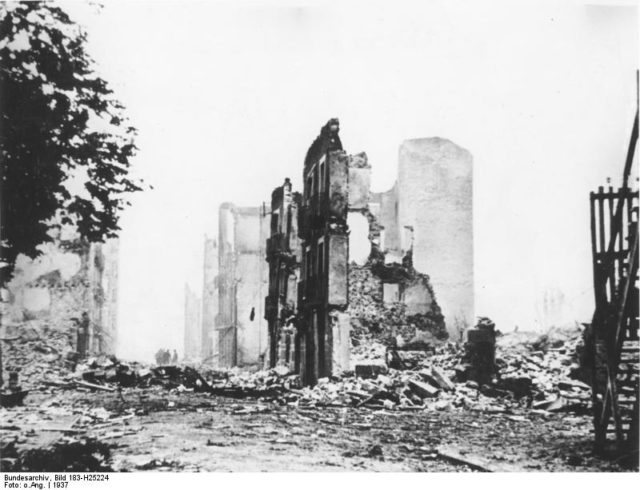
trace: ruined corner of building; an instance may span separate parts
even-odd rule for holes
[[[349,176],[350,250],[354,250],[349,265],[349,306],[347,310],[350,316],[352,345],[357,346],[374,340],[391,347],[421,344],[426,347],[448,339],[449,335],[446,328],[444,319],[428,275],[417,271],[413,265],[412,228],[402,230],[409,235],[404,251],[397,239],[399,224],[388,211],[387,207],[397,208],[396,204],[385,198],[384,194],[395,194],[395,186],[387,193],[374,194],[370,192],[370,167],[365,154],[361,153],[350,158]]]
[[[102,242],[90,242],[81,238],[74,228],[67,226],[54,236],[50,242],[39,246],[40,255],[32,259],[20,254],[17,258],[13,276],[7,284],[3,307],[2,325],[9,330],[28,324],[30,328],[50,329],[64,332],[68,338],[69,348],[83,355],[94,354],[115,354],[117,339],[117,299],[119,242],[115,237]]]

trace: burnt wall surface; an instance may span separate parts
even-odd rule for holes
[[[298,308],[298,283],[300,279],[300,263],[302,251],[298,234],[298,212],[302,197],[298,192],[292,192],[291,180],[287,178],[282,186],[278,187],[273,191],[271,202],[270,235],[267,241],[266,259],[269,265],[269,281],[268,294],[265,300],[265,318],[268,323],[269,342],[268,361],[270,367],[283,366],[293,371],[296,369],[295,360],[298,355],[296,338],[295,319]]]
[[[339,135],[339,124],[337,119],[331,119],[321,130],[319,135],[308,150],[303,169],[303,179],[304,185],[299,216],[299,233],[302,256],[301,279],[298,290],[298,370],[304,383],[315,384],[319,378],[329,376],[341,369],[346,369],[348,363],[342,354],[345,350],[339,342],[348,336],[340,328],[349,327],[342,314],[347,305],[348,243],[348,232],[347,217],[349,202],[349,163],[352,158],[343,151]]]

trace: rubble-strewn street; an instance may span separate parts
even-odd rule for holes
[[[443,343],[408,370],[386,368],[384,346],[369,346],[367,360],[356,361],[358,376],[348,373],[338,379],[322,379],[314,388],[300,387],[297,377],[279,369],[255,372],[197,370],[187,366],[148,366],[124,363],[104,356],[77,362],[71,350],[65,354],[63,335],[39,328],[33,322],[4,349],[8,368],[30,374],[22,381],[22,388],[29,391],[24,405],[1,409],[2,470],[58,470],[283,471],[364,470],[387,471],[625,471],[619,463],[593,457],[592,426],[588,386],[570,376],[579,369],[575,352],[580,343],[579,330],[538,335],[513,333],[499,337],[497,354],[498,376],[488,385],[459,381],[464,349],[452,343]]]
[[[562,2],[367,2],[243,2],[80,2],[68,0],[0,0],[0,470],[3,475],[4,488],[63,488],[91,480],[128,478],[122,475],[46,476],[36,472],[353,472],[640,472],[640,192],[639,188],[640,74],[637,68],[638,10],[633,6]]]

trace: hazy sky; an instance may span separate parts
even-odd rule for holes
[[[120,279],[120,355],[149,357],[160,345],[182,350],[184,283],[201,290],[204,234],[217,235],[217,206],[225,201],[254,206],[269,198],[271,190],[289,175],[298,189],[306,150],[328,118],[340,117],[342,143],[348,152],[366,151],[373,168],[373,190],[389,189],[396,177],[398,148],[403,139],[434,136],[447,138],[469,150],[474,158],[476,313],[492,317],[502,330],[536,327],[545,290],[563,291],[571,318],[590,320],[593,304],[587,192],[604,183],[607,175],[619,182],[635,109],[635,70],[638,65],[638,12],[632,1],[617,7],[570,2],[347,2],[107,2],[102,10],[71,2],[64,4],[75,18],[88,28],[90,51],[140,130],[135,172],[156,188],[136,196],[122,220]]]

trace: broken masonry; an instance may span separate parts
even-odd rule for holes
[[[315,384],[318,379],[352,369],[350,357],[351,347],[380,341],[392,351],[426,352],[453,334],[458,336],[473,323],[472,159],[469,152],[442,138],[428,138],[405,141],[400,148],[397,181],[389,191],[378,193],[370,192],[371,168],[366,153],[348,154],[341,145],[338,119],[329,119],[309,148],[303,162],[303,192],[295,192],[289,178],[272,192],[270,206],[241,208],[227,202],[220,206],[218,243],[206,242],[200,349],[202,359],[215,367],[282,367],[301,376],[305,384]]]
[[[303,194],[293,192],[289,178],[272,192],[270,230],[266,245],[266,255],[269,266],[269,293],[265,301],[265,316],[269,325],[269,365],[286,367],[299,374],[305,384],[315,384],[319,378],[333,375],[350,368],[350,345],[379,340],[393,350],[429,350],[449,336],[443,313],[436,299],[430,277],[414,268],[414,231],[417,226],[421,247],[417,252],[422,261],[426,252],[435,261],[444,254],[436,249],[444,247],[442,235],[429,230],[438,239],[425,242],[424,222],[432,226],[435,221],[453,220],[457,225],[470,222],[470,157],[467,152],[440,138],[407,142],[420,147],[419,157],[401,154],[400,179],[387,193],[372,193],[370,189],[371,168],[365,153],[349,155],[342,149],[338,119],[330,119],[308,150],[303,169]],[[432,201],[441,194],[432,190],[431,197],[406,179],[429,165],[437,167],[441,182],[449,164],[450,184],[461,193],[455,200]],[[466,270],[452,288],[450,277],[440,276],[445,291],[460,289],[446,297],[463,297],[463,314],[458,316],[452,311],[452,330],[468,324],[473,305],[472,272]],[[466,255],[459,262],[472,266],[472,242],[470,228],[463,233],[464,245],[453,247],[458,254]],[[432,204],[420,212],[431,217],[429,221],[416,220],[416,205]],[[434,153],[426,158],[429,149]]]

